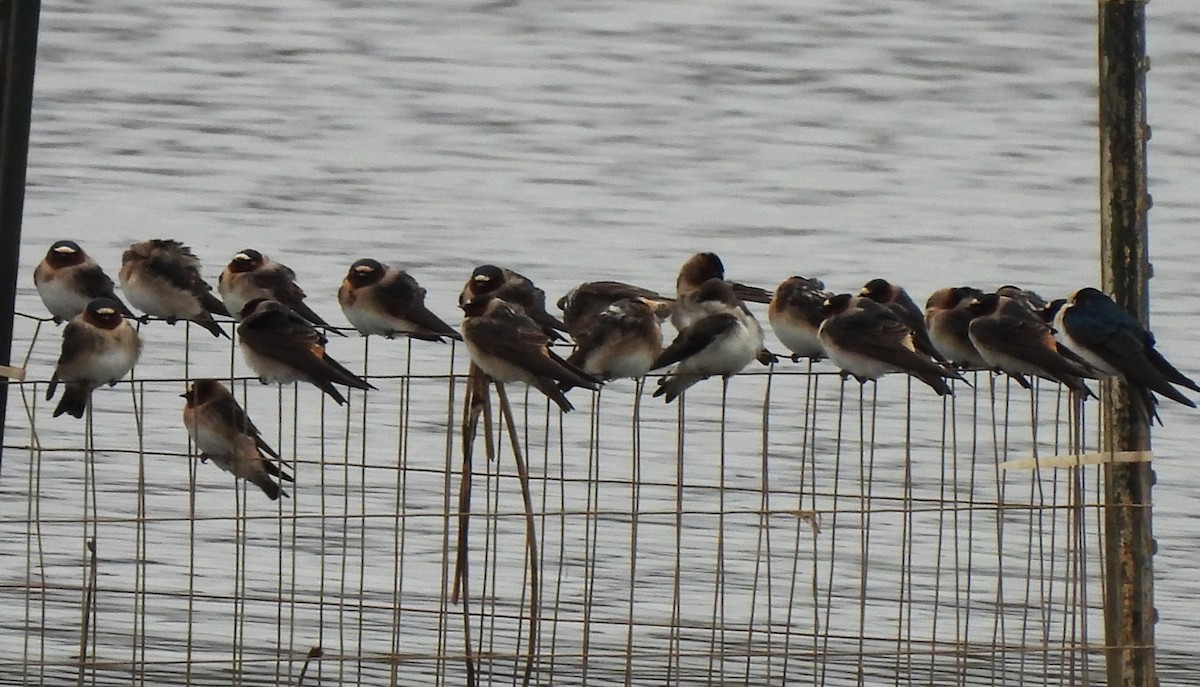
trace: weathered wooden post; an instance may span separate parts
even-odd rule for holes
[[[34,72],[40,11],[40,0],[0,0],[0,136],[0,367],[11,364],[11,349],[26,171]],[[3,458],[3,443],[8,391],[7,380],[0,378],[0,466]]]
[[[1147,248],[1147,212],[1151,204],[1147,188],[1145,74],[1150,64],[1145,54],[1145,13],[1143,0],[1099,0],[1099,118],[1102,267],[1103,286],[1119,304],[1148,325],[1150,267]],[[1105,465],[1105,615],[1107,684],[1111,687],[1152,687],[1157,685],[1154,648],[1153,555],[1151,492],[1154,474],[1148,461]],[[1105,451],[1148,451],[1150,447],[1150,421],[1140,416],[1124,382],[1107,382],[1103,392]]]

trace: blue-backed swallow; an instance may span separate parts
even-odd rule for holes
[[[1196,407],[1195,403],[1176,389],[1173,384],[1200,392],[1200,386],[1177,369],[1158,352],[1153,334],[1141,326],[1137,320],[1101,291],[1088,287],[1074,292],[1058,309],[1054,322],[1061,341],[1091,365],[1105,375],[1122,377],[1132,387],[1146,417],[1159,420],[1156,409],[1157,402],[1151,391],[1190,407]]]

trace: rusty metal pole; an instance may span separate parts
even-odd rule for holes
[[[1145,76],[1149,66],[1145,51],[1145,12],[1143,0],[1099,0],[1099,118],[1102,267],[1103,286],[1119,304],[1148,326],[1150,266],[1147,247],[1147,212],[1151,203],[1147,188],[1146,142],[1150,136],[1146,121]],[[1155,478],[1150,462],[1105,465],[1105,604],[1106,664],[1109,687],[1153,687],[1157,685],[1154,644],[1153,555],[1156,546],[1152,533],[1151,488]],[[1106,451],[1145,451],[1150,449],[1150,420],[1140,417],[1125,383],[1113,380],[1103,385],[1103,434]]]
[[[10,364],[21,227],[23,207],[38,26],[40,14],[40,0],[1,0],[0,5],[0,365]],[[2,465],[4,429],[8,391],[6,380],[0,379],[0,465]]]

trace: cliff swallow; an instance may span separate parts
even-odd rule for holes
[[[447,324],[425,307],[426,290],[418,285],[415,279],[403,270],[390,267],[372,259],[357,260],[350,268],[338,293],[338,300],[347,319],[363,335],[381,335],[390,338],[401,334],[424,340],[444,342],[444,337],[459,340],[463,338]]]
[[[654,397],[665,396],[665,402],[670,403],[689,387],[710,376],[719,375],[726,379],[740,371],[755,358],[763,348],[763,333],[761,327],[737,297],[731,284],[719,278],[711,278],[689,295],[694,313],[689,325],[684,328],[652,364],[651,369],[658,369],[678,363],[669,374],[660,379]]]
[[[200,276],[200,262],[188,247],[177,241],[156,239],[133,244],[124,252],[119,277],[121,286],[130,303],[148,315],[165,319],[171,325],[179,319],[190,320],[205,328],[215,336],[228,336],[213,319],[212,314],[227,316],[231,315],[221,301],[211,293],[212,289]]]
[[[782,282],[777,288],[768,308],[768,318],[777,337],[792,353],[792,360],[797,361],[801,358],[821,359],[827,356],[817,333],[824,318],[824,302],[833,295],[826,290],[823,281],[793,275]]]
[[[925,322],[930,341],[946,360],[962,368],[989,368],[986,361],[971,342],[969,336],[969,325],[972,318],[970,303],[973,299],[983,295],[979,289],[964,286],[939,289],[928,298],[925,308]]]
[[[677,277],[676,288],[676,301],[671,313],[671,323],[680,331],[687,327],[693,320],[706,314],[703,310],[694,310],[695,294],[710,278],[725,280],[725,267],[719,256],[711,252],[703,252],[692,255],[681,267]],[[730,281],[729,284],[738,300],[762,303],[768,303],[773,299],[770,291]]]
[[[288,495],[272,477],[285,481],[293,481],[292,476],[266,457],[280,458],[263,439],[259,431],[227,388],[215,379],[197,379],[181,397],[185,399],[183,414],[184,425],[200,453],[201,462],[211,461],[226,472],[255,484],[272,500]]]
[[[491,294],[511,305],[521,307],[529,317],[540,326],[550,340],[566,340],[559,332],[568,332],[567,325],[546,311],[546,296],[543,290],[535,286],[528,278],[511,270],[488,264],[479,266],[474,270],[465,285],[459,299],[460,308],[470,300],[481,295]]]
[[[64,240],[54,243],[34,271],[34,282],[39,295],[56,323],[71,319],[83,311],[90,302],[97,298],[106,298],[116,303],[118,311],[126,318],[137,318],[114,293],[114,283],[97,263],[75,242]]]
[[[218,290],[228,311],[237,319],[247,303],[255,299],[272,299],[284,304],[313,324],[328,329],[341,336],[346,336],[330,325],[307,306],[304,302],[306,295],[296,282],[294,271],[285,265],[274,261],[255,250],[247,249],[235,254],[218,279]]]
[[[1200,386],[1177,369],[1155,349],[1156,339],[1139,322],[1104,293],[1094,288],[1085,288],[1074,292],[1058,310],[1055,322],[1059,336],[1066,345],[1104,375],[1123,377],[1133,388],[1148,419],[1159,419],[1155,407],[1157,402],[1151,392],[1156,392],[1186,406],[1196,407],[1195,403],[1177,390],[1172,384],[1200,392]]]
[[[325,350],[326,339],[306,320],[283,304],[271,299],[254,299],[246,305],[241,314],[242,320],[237,329],[240,347],[247,362],[263,383],[288,383],[298,381],[309,381],[334,399],[340,405],[347,401],[333,384],[339,384],[358,389],[376,389],[372,385],[352,373],[327,354]]]
[[[646,375],[662,350],[663,338],[657,314],[658,302],[642,297],[620,299],[586,320],[572,332],[577,344],[574,352],[567,358],[567,362],[594,377],[604,381],[621,378],[640,378]]]
[[[580,284],[571,290],[557,301],[557,306],[563,313],[563,321],[574,339],[576,331],[587,324],[611,305],[621,300],[643,298],[654,303],[657,318],[661,320],[668,316],[673,299],[665,298],[654,292],[644,288],[616,281],[594,281]]]
[[[859,295],[870,299],[892,310],[899,320],[910,328],[913,335],[912,339],[916,350],[941,362],[947,362],[946,357],[932,344],[927,331],[923,313],[904,289],[883,279],[874,279],[867,282],[861,289]]]
[[[535,387],[552,400],[566,413],[574,408],[555,382],[596,390],[600,381],[564,360],[548,348],[549,339],[543,328],[530,317],[524,309],[510,304],[490,292],[470,298],[461,306],[465,315],[462,325],[463,337],[471,359],[480,370],[497,382],[523,382]]]
[[[973,317],[968,328],[970,340],[990,367],[1005,372],[1027,389],[1032,386],[1024,375],[1029,374],[1060,382],[1075,392],[1084,396],[1096,396],[1081,378],[1093,376],[1089,369],[1061,354],[1051,328],[1023,303],[997,294],[987,294],[971,299],[969,308]]]
[[[65,383],[65,393],[53,413],[54,417],[66,413],[78,418],[82,417],[90,399],[92,390],[104,384],[113,384],[132,370],[141,352],[141,341],[136,331],[121,314],[119,304],[112,299],[98,298],[89,302],[85,309],[69,321],[63,332],[61,352],[47,391],[46,400],[53,398],[59,380]]]
[[[904,372],[918,379],[932,388],[940,395],[949,395],[953,392],[944,379],[965,380],[957,373],[944,367],[924,353],[917,350],[911,328],[899,319],[895,311],[868,298],[856,298],[848,294],[839,294],[827,300],[825,306],[826,317],[819,330],[819,336],[831,361],[848,374],[852,375],[861,382],[873,380],[892,372]]]

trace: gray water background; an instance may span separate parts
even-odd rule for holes
[[[21,264],[28,276],[52,240],[75,237],[115,276],[122,248],[138,239],[172,236],[193,245],[213,279],[233,251],[255,246],[296,269],[316,311],[340,323],[334,293],[350,261],[368,255],[407,267],[428,288],[431,307],[453,322],[457,292],[473,265],[491,261],[519,269],[556,297],[581,280],[611,277],[669,291],[680,260],[696,250],[716,250],[736,279],[769,287],[793,272],[820,277],[839,292],[881,275],[905,285],[919,301],[941,285],[1018,283],[1054,297],[1099,280],[1096,173],[1094,4],[860,1],[810,7],[797,3],[393,3],[297,1],[260,6],[191,2],[46,5],[43,10]],[[1195,183],[1200,121],[1195,112],[1200,21],[1183,0],[1159,0],[1148,7],[1151,194],[1152,323],[1163,351],[1187,373],[1200,373],[1194,281],[1197,260]],[[1191,486],[1197,481],[1195,412],[1171,405],[1155,435],[1158,639],[1161,650],[1194,664],[1197,545]],[[155,347],[149,334],[142,376],[177,374],[177,352]],[[31,376],[48,378],[56,351],[51,339],[34,357]],[[22,276],[19,310],[42,312],[28,277]],[[353,362],[356,343],[346,342],[339,357]],[[162,425],[176,422],[172,405]]]

